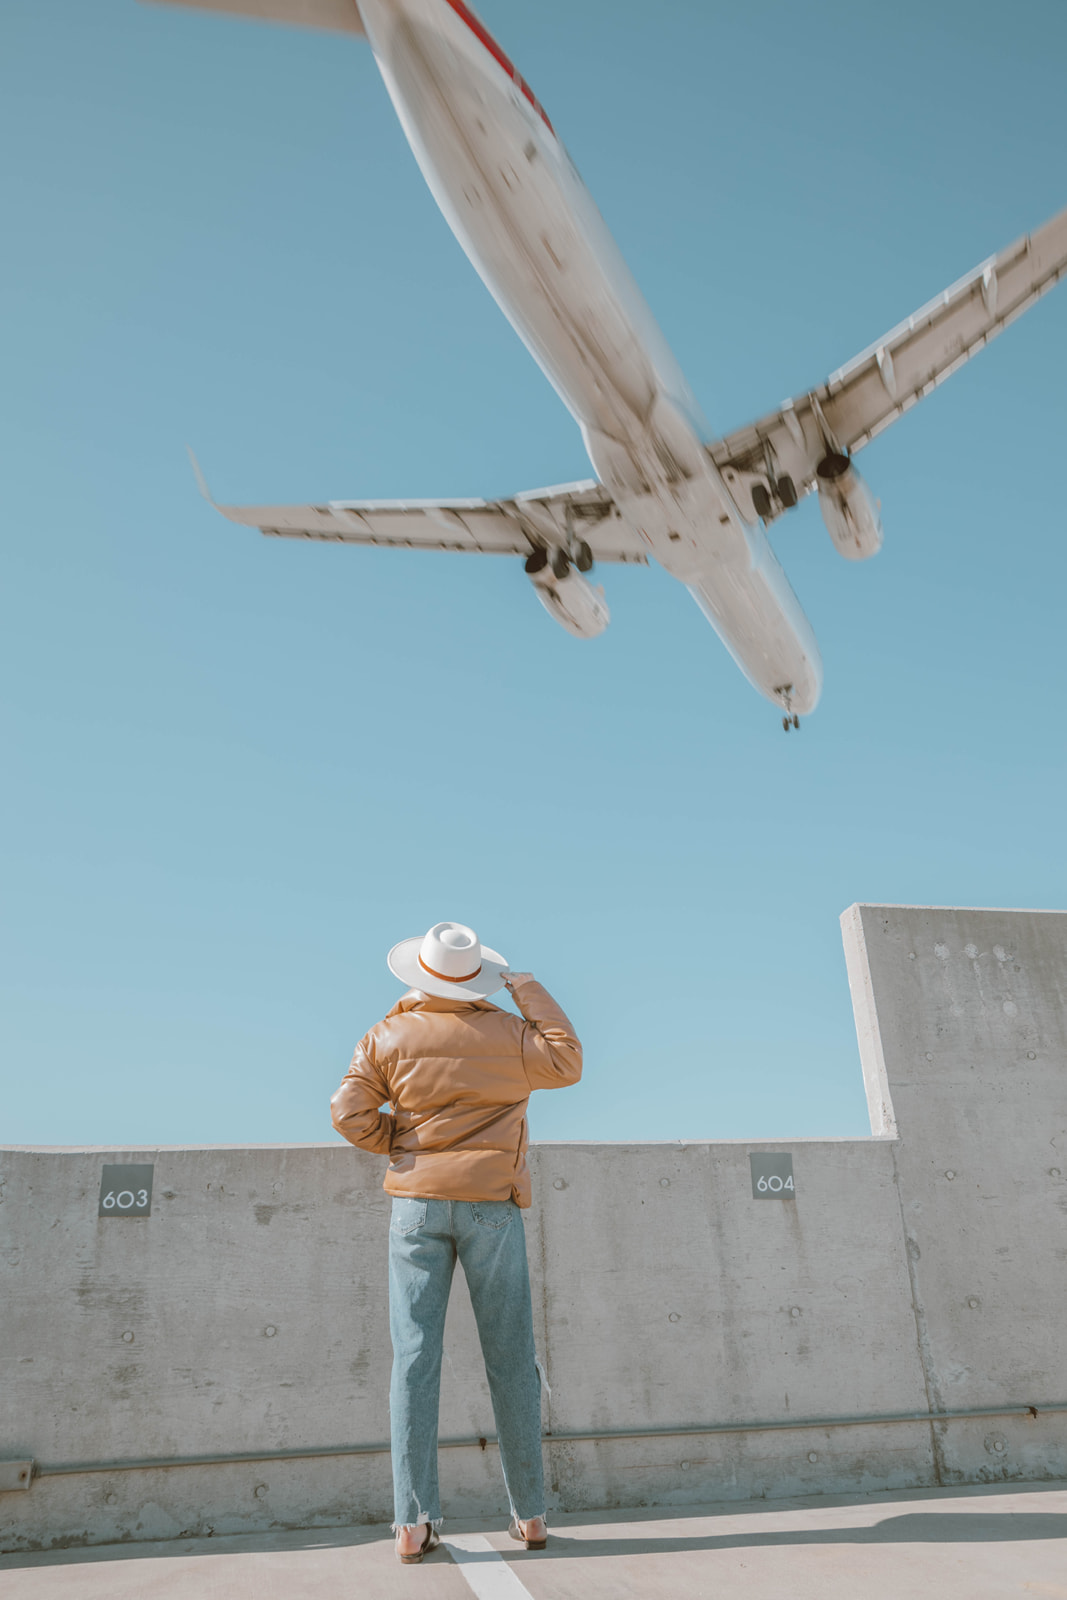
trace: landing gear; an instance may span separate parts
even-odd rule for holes
[[[528,576],[533,577],[544,572],[549,566],[556,579],[562,581],[572,566],[582,575],[592,571],[594,563],[593,553],[588,543],[580,541],[569,550],[559,546],[549,547],[538,545],[525,561],[525,571]]]
[[[782,719],[782,727],[787,733],[792,729],[800,729],[799,715],[792,711],[792,693],[793,687],[791,683],[776,687],[773,692],[775,698],[779,699],[779,704],[784,708],[785,714]]]
[[[759,518],[766,519],[770,514],[772,505],[770,493],[765,485],[761,481],[752,485],[751,496],[753,508]]]
[[[799,496],[793,478],[787,474],[777,478],[769,471],[767,482],[759,481],[754,482],[751,487],[751,502],[756,515],[765,521],[770,520],[775,514],[775,502],[783,511],[797,506]]]

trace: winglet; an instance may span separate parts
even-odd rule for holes
[[[217,504],[214,500],[192,448],[187,445],[187,450],[199,491],[205,500],[212,506],[217,508]]]

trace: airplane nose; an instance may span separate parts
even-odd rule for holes
[[[820,654],[812,641],[803,656],[803,668],[797,675],[790,696],[790,707],[797,715],[807,715],[814,711],[821,696],[823,681],[823,668]]]

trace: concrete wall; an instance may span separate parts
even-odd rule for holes
[[[1000,1479],[1067,1477],[1067,1414],[1041,1410],[1067,1401],[1067,914],[854,906],[842,920],[874,1138],[758,1144],[539,1145],[532,1153],[536,1205],[526,1217],[538,1339],[553,1392],[544,1404],[551,1506],[573,1509]],[[33,1456],[41,1471],[28,1491],[0,1493],[0,1548],[390,1519],[387,1453],[120,1470],[123,1461],[382,1444],[387,1440],[386,1200],[380,1188],[384,1160],[334,1145],[142,1150],[0,1150],[0,1463]],[[461,1274],[448,1316],[441,1437],[492,1437],[492,1418]],[[496,1514],[505,1507],[496,1450],[475,1445],[441,1452],[445,1509],[453,1515]],[[154,1161],[153,1213],[147,1219],[97,1219],[103,1161]],[[795,1200],[753,1200],[748,1154],[772,1148],[793,1153]],[[1029,1405],[1043,1414],[893,1422],[847,1420]],[[111,1463],[114,1470],[48,1475],[56,1465]],[[817,1418],[809,1428],[756,1426]]]

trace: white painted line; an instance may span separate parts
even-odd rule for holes
[[[441,1541],[448,1550],[470,1588],[478,1600],[532,1600],[530,1592],[520,1581],[510,1566],[482,1534],[453,1534]]]

